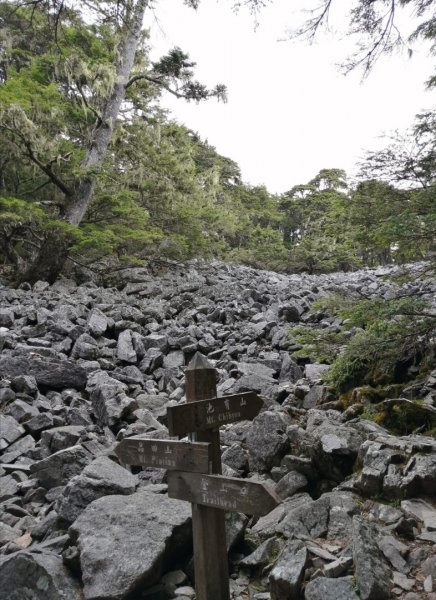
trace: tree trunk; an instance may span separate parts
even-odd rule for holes
[[[90,148],[82,164],[84,168],[93,171],[95,167],[102,165],[112,138],[114,128],[126,91],[126,85],[129,79],[139,41],[145,10],[150,0],[137,0],[130,19],[126,24],[126,29],[117,54],[119,58],[116,67],[116,82],[104,108],[100,123],[97,128]],[[19,280],[34,283],[40,279],[53,282],[61,272],[68,257],[69,249],[73,241],[73,237],[58,231],[47,235],[33,264],[20,276]],[[65,203],[62,216],[63,220],[71,225],[79,226],[85,215],[94,191],[95,175],[91,174],[76,181],[73,194],[65,198]]]

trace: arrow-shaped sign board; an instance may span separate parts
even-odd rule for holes
[[[239,478],[231,478],[218,475],[205,475],[175,471],[170,471],[167,476],[168,488],[168,497],[187,501],[197,504],[229,511],[236,511],[256,516],[263,516],[275,508],[281,501],[274,491],[264,484],[253,482]]]
[[[210,444],[202,442],[188,442],[147,439],[136,437],[130,437],[122,440],[115,448],[115,453],[123,464],[140,466],[189,471],[200,473],[208,473],[211,458],[210,453]]]
[[[170,436],[183,436],[189,433],[199,431],[218,428],[223,425],[243,420],[251,420],[259,413],[263,405],[262,399],[253,392],[249,392],[239,394],[213,398],[209,400],[198,401],[167,408],[168,426]]]

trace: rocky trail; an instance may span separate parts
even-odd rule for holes
[[[400,287],[386,279],[388,268],[326,275],[285,275],[215,262],[192,262],[153,273],[141,268],[114,273],[110,288],[63,279],[52,285],[42,282],[13,289],[0,285],[0,600],[185,600],[194,598],[190,503],[167,498],[166,470],[121,466],[113,450],[121,439],[135,435],[163,439],[168,438],[166,408],[185,402],[184,368],[198,350],[217,368],[219,396],[254,390],[265,402],[256,418],[220,428],[224,474],[271,484],[283,503],[258,520],[236,512],[227,514],[227,539],[231,568],[231,592],[233,600],[384,600],[436,600],[436,439],[418,434],[397,437],[373,421],[362,419],[355,403],[343,411],[335,391],[323,381],[329,365],[311,363],[292,355],[298,347],[289,330],[296,325],[337,330],[342,323],[311,308],[316,299],[343,290],[349,295],[387,298],[417,290],[434,299],[436,285],[430,281],[405,283]],[[402,391],[403,401],[423,399],[430,410],[436,409],[436,369],[424,380]]]

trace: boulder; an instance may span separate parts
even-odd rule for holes
[[[138,407],[136,401],[126,395],[127,385],[113,378],[108,373],[101,371],[97,371],[90,379],[87,388],[90,392],[90,398],[97,421],[101,425],[107,425],[111,427],[117,424],[120,419],[134,411]]]
[[[355,566],[355,574],[360,593],[361,600],[383,600],[390,597],[391,581],[391,572],[378,546],[379,534],[377,527],[373,524],[365,522],[362,518],[355,516],[353,519],[353,555]]]
[[[79,583],[74,579],[60,557],[52,553],[46,552],[33,553],[22,551],[0,559],[0,600],[83,600]]]
[[[84,467],[90,462],[90,455],[79,444],[57,452],[46,458],[31,465],[30,469],[31,477],[37,479],[42,486],[47,489],[61,486],[67,484],[70,479],[81,472]]]
[[[132,331],[128,329],[123,331],[119,335],[117,345],[117,356],[119,360],[130,363],[137,363],[137,355],[133,344]]]
[[[311,364],[307,364],[305,368],[305,372],[304,374],[306,378],[312,381],[322,380],[324,376],[330,368],[330,365],[318,363]]]
[[[269,581],[271,596],[272,600],[299,600],[304,573],[308,558],[307,550],[302,541],[290,541],[280,554],[276,563],[269,576]]]
[[[21,437],[25,432],[24,428],[11,416],[0,414],[0,451],[4,450],[8,446],[15,441]]]
[[[275,488],[275,492],[277,493],[280,498],[284,499],[295,494],[295,493],[304,491],[307,487],[308,483],[307,478],[302,474],[296,471],[291,471],[283,476],[277,484]]]
[[[32,375],[35,379],[38,385],[48,389],[56,389],[54,390],[69,388],[82,389],[86,386],[87,376],[86,371],[79,365],[73,361],[69,360],[60,360],[35,353],[31,355],[7,356],[0,358],[0,378],[12,379],[21,375]]]
[[[308,583],[305,589],[305,600],[359,600],[359,597],[356,592],[356,588],[352,577],[337,578],[333,579],[324,577],[318,577]],[[382,598],[384,599],[389,597],[387,596]]]
[[[79,548],[85,600],[120,600],[159,581],[165,567],[172,558],[182,555],[189,545],[190,533],[191,508],[188,503],[170,499],[166,496],[143,489],[129,496],[107,496],[94,501],[89,505],[69,529],[70,536]]]
[[[290,355],[286,353],[283,359],[279,376],[279,383],[288,382],[295,382],[303,376],[303,372],[299,365],[296,362]]]
[[[284,414],[270,411],[265,411],[257,416],[253,421],[250,434],[247,438],[246,444],[249,455],[250,470],[268,471],[274,466],[279,464],[281,459],[285,453],[289,443],[286,433],[286,429],[289,423],[289,419]]]
[[[107,457],[103,456],[96,459],[91,463],[85,467],[81,473],[71,479],[62,492],[56,503],[55,508],[60,517],[70,523],[72,523],[90,503],[97,499],[107,495],[132,494],[135,490],[138,483],[137,478],[128,471],[111,460]]]
[[[103,312],[96,308],[94,308],[89,315],[87,324],[89,332],[94,336],[97,337],[103,336],[109,326],[108,320],[106,316]]]

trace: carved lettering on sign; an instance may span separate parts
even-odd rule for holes
[[[207,473],[209,469],[209,465],[211,458],[210,443],[173,441],[161,440],[148,440],[136,437],[123,439],[114,450],[117,455],[124,464],[135,465],[145,467],[150,467],[191,471],[202,473]]]
[[[167,412],[168,418],[168,428],[171,436],[183,436],[189,433],[218,428],[222,425],[236,422],[247,419],[251,420],[258,414],[263,405],[263,401],[253,392],[249,392],[229,396],[214,398],[207,400],[192,402],[168,408]]]

